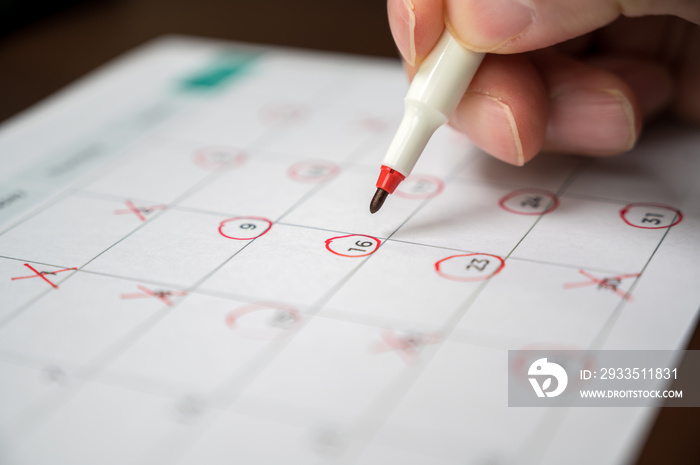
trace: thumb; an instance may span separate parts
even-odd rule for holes
[[[674,15],[700,25],[700,2],[695,0],[536,0],[445,0],[444,6],[447,25],[455,38],[468,48],[476,51],[506,53],[518,53],[546,47],[584,34],[606,25],[620,16],[633,17],[651,15]]]
[[[445,26],[444,21],[443,0],[388,0],[387,5],[389,22],[394,40],[400,52],[407,64],[413,67],[421,62],[424,57],[432,50],[443,31]]]

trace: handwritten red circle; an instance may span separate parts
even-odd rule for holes
[[[380,240],[372,236],[355,234],[348,235],[340,236],[327,239],[325,242],[325,246],[327,250],[336,255],[340,256],[353,258],[364,257],[370,255],[376,251],[381,243]],[[342,254],[335,251],[331,248],[331,243],[335,240],[340,239],[347,238],[350,237],[366,238],[375,241],[375,245],[373,249],[369,252],[365,254],[361,255],[352,255]]]
[[[225,317],[225,324],[231,329],[237,329],[237,323],[242,317],[248,314],[260,311],[269,310],[276,310],[288,314],[293,320],[291,325],[275,335],[271,335],[271,331],[263,329],[257,330],[247,330],[240,335],[252,339],[275,339],[286,335],[296,330],[300,326],[302,319],[302,315],[298,310],[287,305],[271,302],[262,302],[243,306],[228,313]]]
[[[243,164],[247,159],[246,153],[240,149],[231,147],[215,146],[198,149],[193,155],[193,160],[196,165],[204,169],[210,170],[229,169],[237,167]],[[230,157],[229,159],[217,159],[214,155],[221,152],[228,153]]]
[[[288,175],[292,180],[304,183],[319,183],[327,181],[337,175],[339,171],[339,166],[332,162],[323,160],[311,160],[309,161],[303,161],[295,164],[290,167],[287,172]],[[328,172],[322,176],[316,177],[306,176],[301,173],[307,167],[319,166],[320,165],[328,169]]]
[[[261,217],[249,216],[251,217],[236,217],[225,220],[220,223],[218,230],[221,235],[229,239],[238,240],[251,240],[261,236],[267,233],[271,229],[273,222],[265,218]],[[233,221],[237,221],[240,220],[253,220],[262,221],[268,224],[267,228],[262,232],[256,235],[249,237],[236,237],[225,234],[223,231],[224,226],[228,223]]]
[[[559,206],[559,200],[556,194],[546,190],[538,189],[518,189],[506,195],[499,200],[499,206],[506,211],[519,215],[534,216],[540,216],[554,211]],[[507,206],[506,202],[517,196],[530,193],[543,195],[551,199],[552,203],[547,209],[541,212],[537,211],[533,212],[523,212],[515,210]]]
[[[481,253],[471,253],[469,254],[465,254],[453,255],[442,259],[435,263],[435,271],[443,278],[455,281],[466,282],[477,282],[486,280],[499,273],[504,268],[505,264],[503,258],[491,254]],[[470,256],[487,256],[495,258],[500,262],[498,269],[490,274],[482,277],[473,277],[475,278],[453,276],[446,273],[441,270],[442,263],[455,258],[466,257]]]
[[[683,219],[683,215],[681,211],[673,207],[664,204],[656,203],[632,203],[627,205],[619,212],[620,216],[625,223],[630,226],[641,229],[664,229],[672,227],[680,223]],[[664,226],[643,226],[634,224],[627,219],[627,215],[630,209],[637,207],[641,207],[643,206],[661,208],[672,211],[677,215],[676,220],[672,224]]]
[[[418,175],[411,175],[403,182],[405,183],[399,185],[394,193],[398,197],[409,199],[427,199],[435,197],[443,192],[444,188],[444,182],[439,178],[434,176],[417,174]],[[426,193],[412,193],[403,191],[402,188],[405,188],[407,182],[416,182],[425,181],[435,186],[435,191]]]
[[[261,108],[259,116],[261,121],[266,124],[287,123],[296,123],[304,121],[308,119],[311,113],[310,109],[303,104],[294,102],[278,102],[274,103],[268,104]]]

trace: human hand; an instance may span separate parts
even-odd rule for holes
[[[405,61],[408,74],[412,78],[422,60],[435,45],[446,25],[454,37],[468,49],[488,53],[450,122],[484,150],[507,163],[522,165],[542,150],[602,156],[614,155],[631,149],[639,136],[643,122],[665,110],[700,125],[700,0],[388,0],[389,21],[394,39]]]

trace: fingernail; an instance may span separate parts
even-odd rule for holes
[[[490,52],[495,51],[524,33],[534,21],[534,10],[529,4],[529,0],[461,0],[457,2],[447,2],[448,8],[448,24],[452,33],[469,48],[477,51]],[[460,18],[459,24],[454,24],[449,18]]]
[[[589,60],[588,63],[596,67],[613,73],[622,79],[632,89],[642,113],[645,117],[652,115],[660,111],[670,103],[673,97],[674,90],[674,81],[668,68],[655,62],[636,60],[630,57],[621,58],[617,56],[608,57]]]
[[[416,59],[415,36],[415,28],[416,24],[415,17],[415,7],[412,0],[391,0],[390,8],[395,9],[398,16],[398,22],[393,24],[392,32],[398,49],[404,59],[409,65],[414,66]]]
[[[455,118],[459,117],[461,121],[456,121],[458,127],[463,128],[472,141],[488,153],[501,160],[521,167],[525,162],[523,148],[518,129],[510,106],[499,98],[476,91],[468,91],[460,105],[465,105],[469,108],[469,112],[455,112]]]
[[[567,91],[552,97],[550,101],[550,117],[546,134],[547,141],[554,149],[580,153],[605,155],[627,151],[634,146],[637,136],[634,112],[631,104],[621,91],[610,89]]]

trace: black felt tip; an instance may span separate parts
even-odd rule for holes
[[[372,214],[376,213],[382,206],[387,198],[389,194],[387,191],[380,188],[378,188],[373,197],[370,203],[369,209]]]

